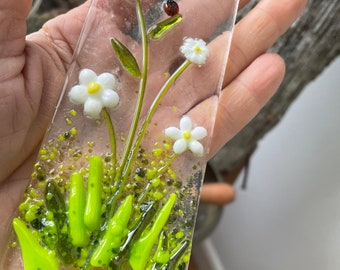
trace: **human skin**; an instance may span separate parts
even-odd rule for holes
[[[0,154],[0,254],[4,253],[11,228],[11,221],[27,185],[40,143],[51,119],[66,75],[67,68],[70,63],[89,5],[89,1],[67,13],[57,17],[46,23],[40,31],[26,36],[26,18],[32,5],[32,0],[0,0]],[[252,119],[276,91],[284,76],[285,66],[281,56],[265,52],[281,36],[300,14],[307,0],[263,0],[236,25],[231,46],[228,68],[223,84],[209,156],[211,157],[244,126]],[[213,186],[209,184],[203,187],[201,199],[222,204],[231,201],[235,193],[230,186],[223,184]],[[242,0],[239,7],[243,7],[248,1]],[[218,42],[215,42],[216,49],[220,47]],[[213,0],[208,8],[213,8]],[[204,5],[203,1],[194,3]]]

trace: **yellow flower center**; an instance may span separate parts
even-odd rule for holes
[[[201,47],[197,45],[196,44],[193,48],[194,52],[199,53],[203,52],[202,51]]]
[[[89,94],[94,94],[98,92],[101,88],[101,85],[99,83],[95,82],[92,82],[88,85],[87,90]]]
[[[183,138],[187,140],[190,140],[192,136],[191,132],[189,131],[184,131],[183,134]]]

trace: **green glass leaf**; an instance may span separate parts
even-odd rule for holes
[[[113,269],[126,269],[120,267],[126,263],[127,263],[126,258],[127,254],[129,253],[132,246],[140,237],[143,232],[148,225],[152,222],[152,218],[153,218],[158,208],[158,202],[154,202],[150,204],[149,204],[147,208],[138,221],[128,233],[124,243],[121,245],[120,249],[119,254],[117,254],[112,262],[111,261]]]
[[[84,247],[88,245],[89,239],[89,235],[86,228],[84,221],[84,217],[86,197],[85,193],[84,180],[81,174],[75,171],[71,176],[70,183],[69,208],[68,212],[70,236],[72,240],[72,244],[77,247]]]
[[[140,78],[141,74],[138,64],[135,58],[128,48],[117,39],[112,37],[111,42],[112,46],[115,52],[117,57],[119,60],[121,64],[129,73],[135,77]]]
[[[170,259],[170,255],[168,239],[167,235],[162,232],[159,238],[159,241],[158,246],[153,259],[156,263],[164,264],[168,263]]]
[[[62,213],[66,211],[66,206],[63,195],[58,185],[53,181],[49,181],[46,186],[45,193],[46,205],[48,210],[54,213]]]
[[[157,24],[149,29],[148,33],[151,38],[156,39],[160,38],[165,35],[165,33],[172,29],[175,26],[180,22],[182,21],[182,16],[181,14],[177,14]]]
[[[67,223],[66,204],[61,190],[57,184],[53,181],[49,181],[46,186],[45,193],[45,200],[47,209],[53,213],[54,221],[56,225],[57,233],[56,243],[55,250],[58,257],[61,261],[67,264],[71,264],[73,262],[79,257],[79,253],[76,248],[72,245],[71,240],[68,234]]]
[[[133,206],[133,197],[130,195],[125,198],[125,199],[120,206],[117,211],[108,224],[107,230],[104,235],[102,240],[99,245],[94,252],[90,261],[92,266],[101,267],[107,267],[114,256],[116,256],[119,251],[119,247],[121,246],[122,240],[126,237],[127,233],[127,228],[128,224],[131,214]]]
[[[54,270],[59,270],[59,264],[54,252],[48,250],[41,246],[38,239],[29,229],[23,221],[17,218],[13,218],[13,226],[19,240],[21,248],[22,256],[23,256],[24,268],[27,270],[45,269]]]
[[[163,228],[166,224],[171,213],[172,209],[174,205],[177,200],[176,194],[172,193],[167,201],[161,209],[157,215],[152,226],[148,232],[143,233],[142,237],[137,240],[134,244],[131,250],[130,255],[129,261],[130,265],[133,270],[143,270],[145,269],[152,251],[153,246],[157,243],[158,238]]]
[[[94,231],[99,229],[101,220],[102,198],[102,192],[103,186],[102,182],[103,174],[103,162],[99,156],[94,155],[90,157],[89,162],[89,169],[88,184],[87,197],[84,216],[84,222],[86,226],[90,231]]]

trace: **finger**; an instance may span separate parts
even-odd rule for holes
[[[26,24],[25,20],[28,15],[32,2],[32,1],[27,0],[25,1],[1,1],[0,6],[0,58],[13,56],[17,56],[23,52],[25,42],[24,42],[26,31]]]
[[[82,61],[81,56],[89,60],[92,55],[92,61],[95,59],[107,59],[107,56],[113,55],[110,40],[110,38],[115,37],[129,47],[136,44],[130,44],[134,41],[123,33],[128,32],[131,25],[127,22],[128,18],[135,20],[136,16],[135,5],[131,2],[125,2],[122,5],[116,2],[104,1],[87,1],[78,7],[71,10],[65,14],[60,15],[49,21],[43,26],[41,31],[30,36],[29,39],[34,41],[41,40],[41,36],[47,37],[49,42],[52,42],[54,46],[61,58],[66,64],[70,64],[74,52],[79,41],[81,41],[78,50],[83,50],[77,60],[80,65]],[[83,30],[83,36],[79,36]]]
[[[279,1],[263,0],[236,25],[231,46],[226,75],[224,79],[224,86],[230,82],[247,66],[257,57],[269,49],[272,45],[288,28],[296,19],[303,9],[306,3],[306,0],[283,0]]]
[[[235,193],[234,188],[230,185],[226,183],[208,183],[203,185],[201,192],[200,198],[201,202],[208,203],[210,203],[220,205],[224,205],[229,203],[233,201],[235,197]]]
[[[0,182],[0,247],[0,266],[2,261],[2,255],[6,254],[8,247],[9,236],[11,238],[11,222],[19,204],[22,198],[29,181],[29,177],[27,176],[27,172],[31,171],[34,161],[35,163],[36,155],[31,155],[28,160],[29,162],[25,163],[21,166],[4,182]],[[18,269],[16,268],[7,268],[10,269]]]
[[[237,24],[232,41],[230,54],[229,56],[227,70],[223,85],[225,86],[257,57],[267,50],[280,35],[284,32],[300,13],[305,3],[305,0],[297,0],[293,1],[287,0],[279,1],[263,0],[246,16]],[[216,86],[212,84],[218,81],[219,73],[225,52],[225,45],[230,38],[230,34],[227,32],[218,37],[209,44],[210,55],[206,64],[200,69],[196,67],[190,67],[186,72],[185,76],[177,81],[178,89],[168,96],[177,96],[180,91],[183,99],[176,101],[178,106],[185,112],[203,100],[216,93]],[[242,1],[242,6],[246,3]]]
[[[40,43],[42,47],[53,47],[49,49],[57,50],[56,51],[61,59],[65,64],[70,64],[75,49],[89,9],[91,1],[87,1],[78,7],[73,9],[66,13],[58,16],[52,19],[45,23],[40,31],[32,34],[27,37],[28,40]]]
[[[31,1],[1,1],[0,4],[0,82],[12,79],[20,73],[23,67],[24,61],[23,53],[25,45],[26,25],[25,21],[31,6]]]
[[[24,49],[25,51],[26,18],[29,12],[32,2],[28,0],[24,1],[0,1],[0,121],[1,125],[0,136],[0,148],[2,153],[6,153],[6,155],[1,155],[0,160],[0,183],[13,169],[13,161],[20,162],[16,155],[18,151],[24,151],[20,145],[21,134],[24,134],[21,124],[26,115],[20,115],[20,112],[25,105],[25,102],[18,102],[30,96],[22,90],[24,85],[21,73],[24,67],[25,62]],[[32,103],[29,99],[29,110],[32,111]],[[18,135],[19,139],[13,139],[13,134]]]
[[[248,123],[259,111],[276,91],[283,79],[285,68],[282,58],[275,54],[264,54],[258,58],[248,67],[222,91],[219,102],[213,136],[212,143],[210,150],[210,157],[214,155],[219,149]]]

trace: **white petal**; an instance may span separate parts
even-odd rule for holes
[[[189,149],[197,156],[202,157],[204,152],[203,152],[204,150],[203,145],[199,142],[195,140],[193,140],[189,142]]]
[[[191,132],[192,138],[195,140],[200,140],[207,136],[207,130],[203,127],[195,127]]]
[[[193,47],[194,47],[196,43],[194,39],[192,38],[186,38],[183,43],[181,47],[180,48],[180,52],[181,50],[182,54],[186,55],[186,54],[191,52]]]
[[[180,121],[180,130],[183,131],[191,131],[192,127],[192,123],[191,119],[187,116],[183,116]]]
[[[204,40],[200,39],[195,39],[195,45],[197,45],[202,49],[204,49],[206,46],[206,42]]]
[[[75,104],[84,104],[88,96],[87,93],[86,87],[78,85],[77,85],[73,87],[72,87],[69,93],[69,97],[71,102]]]
[[[119,98],[118,94],[114,91],[110,89],[105,89],[102,93],[101,99],[104,107],[113,108],[117,106],[119,102]]]
[[[188,45],[190,44],[184,43],[180,48],[181,53],[185,56],[189,53],[193,52],[192,51],[192,46]]]
[[[177,139],[173,146],[173,150],[175,154],[180,154],[184,152],[188,149],[188,145],[186,140],[184,139],[179,139],[178,141]]]
[[[92,98],[88,98],[85,103],[84,106],[84,111],[85,115],[90,116],[88,117],[96,119],[100,118],[100,114],[103,106],[101,102],[99,100]]]
[[[96,73],[93,70],[89,69],[84,69],[80,71],[79,76],[79,84],[82,85],[86,85],[86,86],[92,82],[96,81],[97,77]]]
[[[189,58],[190,61],[198,65],[202,65],[206,63],[207,56],[204,54],[194,54],[191,58],[190,60]]]
[[[113,74],[109,73],[101,73],[97,78],[97,82],[105,89],[110,89],[114,90],[116,82],[116,78]]]
[[[182,138],[182,133],[178,128],[174,127],[170,127],[166,129],[165,130],[165,135],[175,140],[179,140],[178,139]]]
[[[181,53],[190,61],[196,64],[200,65],[205,64],[206,61],[209,55],[209,50],[207,46],[205,41],[201,39],[198,39],[186,38],[183,44],[180,48]],[[198,51],[197,52],[196,47],[200,47]]]

